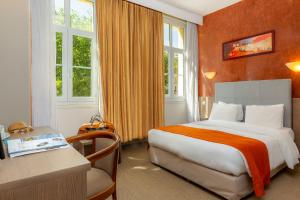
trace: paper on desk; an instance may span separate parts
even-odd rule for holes
[[[30,154],[35,153],[52,150],[61,148],[65,148],[69,146],[62,134],[58,134],[51,133],[42,135],[39,136],[22,138],[18,139],[8,140],[7,139],[8,153],[11,157],[15,157]]]

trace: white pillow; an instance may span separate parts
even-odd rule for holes
[[[228,104],[224,102],[220,101],[217,103],[221,104],[225,104],[229,106],[232,106],[236,108],[238,113],[237,118],[236,120],[238,121],[242,121],[244,118],[243,106],[240,104]]]
[[[256,105],[246,106],[245,124],[249,124],[263,126],[271,128],[279,129],[283,127],[284,107],[283,103],[278,105],[274,105],[266,106]]]
[[[209,119],[210,120],[219,120],[232,121],[234,122],[239,121],[238,119],[239,113],[239,109],[238,111],[237,106],[233,106],[226,104],[222,104],[214,103],[212,109]]]

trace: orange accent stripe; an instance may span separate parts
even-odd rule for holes
[[[168,126],[159,128],[159,130],[194,138],[216,143],[228,145],[240,151],[244,156],[247,162],[250,171],[252,176],[253,188],[255,192],[256,196],[260,197],[264,195],[264,186],[270,184],[270,166],[268,152],[266,145],[262,142],[258,140],[246,137],[236,135],[219,131],[211,130],[190,127],[184,126],[177,125],[173,126]]]

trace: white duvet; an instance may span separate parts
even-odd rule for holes
[[[245,160],[241,152],[231,146],[210,142],[176,134],[171,134],[167,132],[154,129],[149,131],[149,145],[165,150],[185,159],[192,161],[207,167],[213,169],[226,173],[232,174],[237,176],[247,172],[250,174]],[[289,168],[293,169],[296,164],[299,163],[299,152],[295,143],[294,142],[294,134],[291,128],[274,129],[263,127],[250,125],[240,122],[232,122],[215,120],[196,122],[188,124],[183,124],[183,125],[197,128],[201,128],[221,131],[233,134],[256,139],[261,141],[266,144],[269,156],[271,171],[285,162]]]

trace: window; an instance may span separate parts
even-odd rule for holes
[[[56,93],[59,101],[71,103],[72,102],[96,102],[97,78],[97,73],[95,59],[96,58],[95,49],[96,36],[95,29],[95,21],[94,8],[95,4],[94,0],[55,0],[55,13],[54,18],[56,47]]]
[[[169,17],[165,17],[164,22],[164,71],[165,85],[165,89],[164,89],[166,97],[173,98],[184,97],[184,68],[185,36],[185,22]]]

